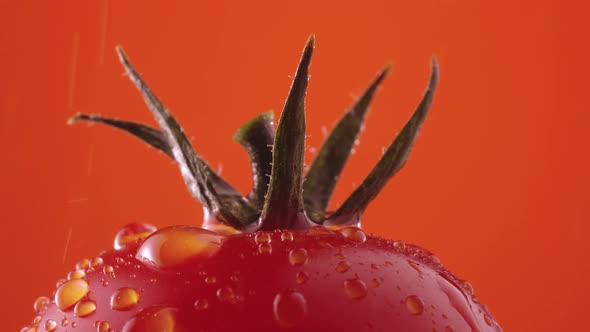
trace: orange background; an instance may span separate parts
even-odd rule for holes
[[[298,1],[223,1],[161,2],[100,0],[90,1],[3,1],[0,5],[0,184],[2,226],[0,291],[3,331],[17,331],[34,317],[31,304],[37,296],[50,293],[57,279],[66,275],[76,261],[112,246],[113,236],[121,225],[136,220],[161,226],[200,223],[203,212],[186,192],[177,168],[162,155],[121,133],[96,126],[66,126],[66,119],[76,112],[96,113],[154,124],[152,118],[116,60],[114,46],[121,43],[137,68],[183,124],[199,152],[215,167],[222,164],[224,176],[244,192],[250,187],[247,156],[230,137],[239,125],[261,111],[281,109],[303,45],[310,32],[317,37],[308,97],[308,146],[320,146],[323,126],[330,128],[381,67],[391,61],[395,67],[376,98],[357,153],[353,155],[337,189],[334,207],[361,181],[417,105],[427,81],[430,55],[437,54],[441,68],[441,80],[434,105],[407,167],[393,179],[365,214],[364,225],[369,232],[422,245],[435,253],[456,274],[471,281],[478,296],[486,303],[506,331],[587,331],[588,263],[588,194],[589,182],[588,134],[590,119],[588,92],[589,61],[587,9],[582,1],[474,1],[440,0],[340,2]]]

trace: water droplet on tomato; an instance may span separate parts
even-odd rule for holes
[[[90,315],[96,311],[97,306],[95,301],[91,300],[85,300],[77,303],[74,308],[74,314],[78,317],[85,317]]]
[[[299,271],[296,275],[296,283],[301,284],[302,284],[306,283],[309,279],[309,277],[307,273],[303,271]]]
[[[393,246],[396,250],[401,252],[405,251],[406,247],[406,245],[403,241],[397,240],[393,242]]]
[[[122,248],[126,245],[138,241],[140,241],[146,238],[158,229],[154,226],[149,224],[135,223],[130,223],[123,227],[116,235],[114,241],[114,247],[117,251]]]
[[[364,298],[367,294],[368,292],[366,284],[361,280],[357,278],[352,278],[354,279],[349,279],[344,281],[344,289],[346,293],[350,298],[355,299],[359,299]]]
[[[50,300],[48,297],[42,296],[36,299],[33,304],[33,307],[36,313],[40,314],[46,310],[50,302]]]
[[[423,313],[424,307],[423,301],[417,296],[411,295],[412,296],[408,296],[405,300],[406,307],[408,311],[414,315],[419,315]]]
[[[409,260],[407,261],[410,266],[420,274],[422,273],[422,272],[419,266],[420,266],[419,264],[413,261]]]
[[[485,323],[489,326],[492,326],[492,319],[486,314],[484,314],[484,319]]]
[[[215,276],[207,276],[205,279],[205,283],[208,284],[212,284],[216,283],[217,280]]]
[[[83,279],[86,275],[87,274],[83,271],[85,270],[76,270],[69,272],[67,276],[67,280],[79,279]]]
[[[212,257],[220,250],[224,237],[216,233],[200,228],[188,226],[175,226],[163,229],[154,233],[143,242],[138,251],[136,258],[156,268],[163,269],[171,269],[188,263],[197,259],[206,259]]]
[[[68,319],[65,317],[64,317],[61,322],[61,326],[64,327],[66,327],[69,323]]]
[[[85,280],[79,279],[75,279],[64,282],[57,290],[55,296],[55,302],[59,309],[63,311],[68,309],[72,307],[79,301],[88,293],[89,289],[89,285]]]
[[[40,323],[42,319],[42,317],[41,316],[37,316],[33,319],[32,324],[33,325],[38,326]]]
[[[281,240],[285,242],[293,241],[294,238],[293,233],[289,231],[286,231],[281,234]]]
[[[216,293],[217,297],[220,302],[225,302],[233,304],[235,304],[237,301],[236,295],[232,287],[227,286],[225,287],[219,288]]]
[[[205,310],[208,308],[209,304],[207,299],[201,298],[202,299],[197,299],[194,304],[194,308],[197,310],[202,311],[200,310]]]
[[[107,332],[110,328],[110,324],[106,321],[98,321],[95,325],[97,328],[97,332]]]
[[[351,265],[348,261],[340,261],[336,266],[336,271],[340,273],[344,273],[348,271],[350,269]]]
[[[55,330],[56,329],[58,325],[57,322],[51,319],[48,319],[45,324],[45,330],[50,332]]]
[[[103,259],[100,257],[94,257],[91,261],[91,267],[98,267],[102,265],[103,263]]]
[[[89,268],[91,263],[89,259],[85,258],[78,262],[75,267],[76,270],[85,270]]]
[[[258,252],[262,254],[268,254],[272,253],[272,245],[269,243],[260,243],[258,246]]]
[[[329,235],[334,234],[334,231],[324,226],[315,226],[309,229],[308,230],[308,235]]]
[[[136,306],[139,301],[140,295],[134,288],[126,287],[125,288],[121,288],[116,291],[112,295],[110,299],[110,305],[113,310],[120,310],[118,311],[128,310]]]
[[[126,322],[123,327],[122,332],[144,332],[148,331],[169,332],[183,330],[177,326],[176,316],[177,310],[173,308],[162,306],[152,306],[154,307],[149,307],[142,310]]]
[[[305,298],[301,293],[291,290],[287,290],[276,295],[273,301],[273,315],[276,322],[281,328],[291,328],[297,325],[305,318],[307,311],[307,304]]]
[[[110,265],[105,265],[103,268],[103,273],[106,274],[110,274],[114,273],[114,268]]]
[[[365,243],[367,239],[365,233],[360,228],[356,227],[346,227],[339,230],[337,231],[341,234],[346,238],[359,243]]]
[[[255,238],[255,242],[258,244],[266,243],[270,243],[271,241],[271,236],[269,233],[260,231],[256,233]]]
[[[454,331],[450,326],[446,326],[445,328],[445,332],[454,332]]]
[[[345,260],[346,258],[342,253],[338,253],[334,255],[336,256],[335,257],[340,260]]]
[[[289,260],[290,264],[294,266],[303,265],[307,262],[308,258],[308,254],[306,249],[302,248],[297,248],[299,249],[294,249],[289,252]]]
[[[377,288],[381,283],[378,279],[374,278],[371,281],[371,285],[373,288]]]

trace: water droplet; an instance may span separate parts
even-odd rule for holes
[[[421,274],[422,272],[419,266],[420,266],[419,264],[413,261],[409,260],[407,261],[410,266],[419,273]]]
[[[71,325],[72,329],[73,328],[77,327],[78,323],[76,322],[72,322]]]
[[[81,279],[74,279],[64,282],[57,290],[55,296],[55,302],[59,309],[63,311],[68,309],[72,307],[79,301],[88,293],[89,287],[88,283]]]
[[[58,325],[57,322],[51,319],[48,319],[45,324],[45,330],[50,332],[55,330],[56,329]]]
[[[454,332],[454,331],[450,326],[446,326],[445,328],[445,332]]]
[[[79,279],[83,279],[86,275],[87,274],[83,271],[85,270],[76,270],[69,272],[67,276],[67,280]]]
[[[76,270],[85,270],[89,268],[91,263],[89,259],[85,258],[78,262],[75,267]]]
[[[96,311],[97,305],[96,307],[96,302],[92,300],[85,300],[77,303],[74,308],[74,314],[78,317],[85,317],[90,315]]]
[[[103,268],[103,273],[105,274],[109,274],[114,273],[114,268],[110,265],[105,265]]]
[[[176,226],[163,229],[156,232],[146,239],[140,247],[136,256],[139,259],[157,268],[164,269],[171,269],[188,263],[196,259],[204,259],[212,257],[220,250],[224,237],[220,235],[204,229],[190,226]]]
[[[42,319],[42,317],[41,316],[37,316],[33,319],[32,323],[33,325],[38,326],[40,323]]]
[[[294,266],[303,265],[307,262],[308,258],[308,254],[306,249],[302,248],[297,248],[299,249],[294,249],[289,252],[289,260],[290,264]]]
[[[273,301],[273,316],[278,325],[283,328],[291,328],[297,325],[305,318],[307,311],[307,304],[305,298],[301,293],[291,290],[287,290],[276,295]]]
[[[303,271],[299,271],[296,275],[296,281],[298,284],[302,284],[306,283],[309,279],[309,277],[307,273]]]
[[[110,328],[110,324],[106,321],[98,321],[95,325],[97,328],[97,332],[107,332]]]
[[[61,322],[61,326],[64,327],[66,327],[69,323],[68,319],[65,317],[64,317]]]
[[[162,306],[152,306],[142,310],[126,322],[123,327],[122,332],[140,332],[153,331],[164,332],[185,331],[181,327],[177,326],[176,316],[177,310],[173,308]]]
[[[336,266],[336,271],[340,273],[344,273],[348,271],[350,269],[351,265],[348,261],[340,261]]]
[[[260,243],[258,246],[258,252],[262,254],[268,254],[272,253],[272,245],[269,243]]]
[[[405,303],[408,310],[410,312],[414,315],[421,315],[424,309],[424,305],[422,301],[419,297],[412,295],[413,296],[409,296],[405,299]]]
[[[473,296],[474,294],[474,289],[471,283],[466,280],[464,280],[460,283],[463,288],[468,294],[469,296]]]
[[[352,278],[354,279],[349,279],[344,281],[344,288],[346,293],[350,298],[355,299],[359,299],[364,298],[367,294],[368,292],[366,284],[361,280],[357,278]]]
[[[225,287],[219,288],[216,293],[217,297],[220,302],[225,302],[233,304],[235,304],[237,300],[236,295],[232,287],[227,286]]]
[[[109,284],[109,282],[105,280],[104,281],[103,280],[101,284],[103,287],[107,287]]]
[[[215,276],[207,276],[205,279],[205,283],[208,284],[212,284],[216,283],[217,280]]]
[[[378,279],[374,278],[371,281],[371,285],[373,288],[377,288],[381,283]]]
[[[256,233],[255,238],[255,242],[258,244],[266,243],[270,243],[271,241],[271,236],[269,233],[260,231]]]
[[[114,310],[120,310],[118,311],[128,310],[136,306],[139,301],[140,296],[138,292],[133,288],[125,287],[126,288],[121,288],[112,294],[110,301],[111,308]]]
[[[286,231],[281,234],[281,240],[285,242],[293,241],[294,238],[293,233],[289,231]]]
[[[97,267],[102,265],[103,263],[103,259],[100,257],[94,257],[91,261],[91,267]]]
[[[340,229],[338,232],[344,236],[346,238],[359,243],[365,243],[367,239],[365,234],[360,228],[354,227],[347,227]]]
[[[405,251],[406,247],[406,244],[403,242],[399,240],[393,242],[393,245],[396,250],[401,252]]]
[[[340,260],[345,260],[346,258],[342,253],[338,253],[334,255],[336,256],[335,257]]]
[[[117,251],[122,248],[126,245],[132,243],[143,240],[156,231],[157,229],[155,226],[147,224],[137,223],[130,223],[123,227],[116,235],[114,241],[114,247]]]
[[[484,319],[485,323],[489,326],[492,326],[492,319],[486,314],[484,314]]]
[[[208,308],[209,304],[208,300],[203,298],[201,299],[197,299],[194,304],[194,308],[197,310],[205,310]]]
[[[46,310],[50,302],[50,300],[48,297],[42,296],[40,297],[39,297],[34,301],[33,306],[36,313],[40,314]]]
[[[307,230],[309,236],[310,235],[329,235],[334,234],[334,231],[333,231],[328,228],[324,226],[315,226]]]

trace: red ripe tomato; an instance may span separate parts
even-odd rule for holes
[[[129,132],[170,156],[178,163],[189,190],[205,207],[206,219],[202,227],[175,226],[157,230],[151,225],[129,224],[115,236],[115,248],[92,259],[83,259],[58,285],[51,297],[41,297],[33,304],[38,315],[24,331],[172,332],[290,331],[502,331],[499,326],[475,295],[469,283],[458,279],[446,269],[436,257],[420,247],[365,234],[360,227],[360,215],[389,178],[404,164],[432,100],[438,76],[436,63],[425,95],[417,110],[368,177],[337,211],[327,212],[326,207],[338,176],[360,129],[371,97],[388,70],[383,71],[332,132],[305,176],[303,170],[305,127],[303,110],[308,68],[313,48],[313,36],[306,46],[275,134],[269,114],[257,117],[239,130],[235,139],[247,148],[253,163],[254,189],[244,198],[210,168],[193,150],[180,127],[135,71],[124,54],[119,49],[122,62],[160,124],[160,130],[134,123],[81,114],[72,119],[103,123]]]

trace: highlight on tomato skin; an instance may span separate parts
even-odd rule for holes
[[[180,126],[134,68],[121,48],[117,48],[120,61],[158,123],[159,129],[128,121],[118,120],[97,115],[78,114],[70,120],[71,124],[82,121],[103,124],[131,134],[160,151],[177,163],[190,194],[203,205],[205,219],[201,227],[180,225],[160,229],[148,224],[130,223],[115,234],[114,248],[95,257],[80,260],[64,279],[60,279],[51,295],[40,297],[32,304],[37,315],[21,332],[50,331],[145,332],[180,331],[221,332],[241,330],[262,332],[283,331],[502,331],[495,319],[475,295],[471,283],[453,276],[435,255],[420,247],[367,234],[360,228],[362,213],[391,177],[404,166],[432,103],[438,80],[438,64],[433,57],[429,80],[424,94],[415,111],[364,181],[337,210],[326,211],[336,183],[365,120],[371,100],[390,68],[383,69],[330,133],[307,172],[303,168],[305,140],[305,98],[315,38],[312,34],[306,43],[278,124],[275,131],[272,113],[263,113],[239,128],[234,139],[246,149],[252,163],[253,187],[248,195],[242,195],[210,167],[194,149]]]

